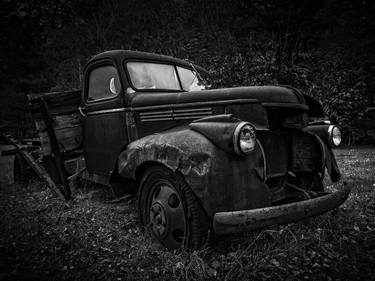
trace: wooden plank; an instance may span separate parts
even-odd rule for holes
[[[56,115],[66,113],[78,112],[77,109],[81,102],[81,90],[73,90],[75,91],[56,92],[36,94],[29,94],[27,97],[29,101],[29,108],[33,115],[33,119],[42,119],[41,114],[39,106],[39,101],[41,98],[45,99],[48,105],[49,109],[49,115]]]
[[[48,109],[50,110],[54,110],[57,108],[67,107],[72,106],[78,107],[80,105],[81,101],[81,100],[80,96],[72,96],[74,97],[70,97],[63,99],[58,99],[50,100],[47,102],[51,103],[51,108]],[[33,111],[39,112],[36,106],[34,105],[38,104],[34,101],[30,103],[30,109]]]
[[[38,176],[46,182],[48,187],[56,194],[62,199],[65,201],[69,198],[65,198],[61,191],[55,184],[44,168],[44,167],[38,164],[29,153],[23,150],[19,150],[19,152],[22,156],[28,163],[33,170],[35,171]]]
[[[69,200],[71,196],[71,192],[64,165],[63,153],[60,149],[55,132],[54,128],[53,128],[51,116],[49,114],[48,105],[46,101],[42,98],[38,101],[40,102],[41,112],[43,114],[43,118],[46,124],[47,131],[50,142],[51,151],[53,155],[54,162],[58,171],[59,176],[62,183],[65,188],[64,191],[64,196],[66,200]]]
[[[67,100],[78,99],[76,98],[80,99],[81,95],[81,90],[77,89],[76,90],[68,91],[51,92],[43,93],[36,93],[27,95],[28,100],[31,102],[37,102],[41,98],[48,100],[48,102],[56,101],[57,102],[63,102]]]
[[[62,151],[72,150],[77,148],[81,146],[82,138],[82,129],[80,120],[80,116],[77,112],[73,114],[60,115],[51,117],[52,123],[59,146]],[[41,142],[43,155],[47,155],[51,154],[51,150],[50,141],[47,130],[46,126],[45,121],[41,119],[37,119],[35,122],[35,126],[38,132],[39,137]]]
[[[81,121],[79,113],[77,112],[78,113],[60,115],[52,116],[52,121],[54,129],[65,128],[70,128],[75,127],[81,125]],[[46,130],[46,126],[44,120],[40,119],[35,119],[35,121],[36,129],[41,132]]]
[[[55,129],[56,138],[58,142],[61,151],[66,151],[76,149],[81,146],[82,140],[82,130],[81,126],[75,126],[77,127]],[[51,149],[50,140],[47,131],[43,131],[38,133],[41,142],[43,155],[47,155],[51,154]]]
[[[50,109],[49,112],[51,116],[67,114],[74,113],[78,113],[78,108],[79,104],[74,104],[72,105],[67,105],[65,106],[61,105],[61,106]],[[39,111],[35,109],[31,109],[31,114],[32,112],[33,119],[42,119],[42,115]]]
[[[83,155],[79,155],[79,156],[70,159],[64,160],[64,165],[67,172],[69,176],[68,179],[70,181],[72,175],[76,174],[78,171],[82,170],[86,167]]]
[[[37,162],[31,155],[31,154],[24,150],[23,150],[21,145],[14,139],[7,135],[3,135],[7,142],[11,144],[16,147],[16,148],[20,154],[35,172],[38,176],[46,182],[48,187],[57,195],[62,199],[63,199],[66,205],[69,206],[64,196],[61,191],[46,171],[44,167]]]

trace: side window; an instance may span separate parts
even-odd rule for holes
[[[121,86],[117,71],[115,67],[110,65],[101,66],[92,70],[89,75],[88,96],[88,101],[111,98],[119,94],[121,89]]]
[[[155,63],[133,62],[128,62],[127,67],[130,77],[131,81],[133,85],[136,89],[159,89],[180,90],[180,87],[174,65],[160,64]]]

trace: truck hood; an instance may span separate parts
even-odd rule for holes
[[[230,88],[185,92],[170,92],[166,93],[162,92],[140,92],[135,94],[130,99],[130,106],[134,108],[140,107],[164,105],[173,105],[189,103],[206,102],[212,102],[212,105],[219,101],[223,102],[233,100],[252,100],[260,102],[265,106],[278,106],[287,107],[295,105],[302,109],[308,109],[303,95],[296,90],[292,88],[284,86],[256,86],[252,87],[244,87]]]

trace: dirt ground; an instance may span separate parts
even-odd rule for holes
[[[32,182],[25,187],[12,184],[10,158],[0,157],[0,280],[195,280],[375,280],[375,148],[343,148],[335,151],[345,181],[352,186],[352,192],[348,200],[338,209],[318,217],[302,222],[281,226],[237,236],[223,237],[198,251],[167,251],[152,243],[149,238],[143,236],[137,226],[137,219],[133,201],[114,201],[110,191],[96,186],[84,185],[74,190],[74,198],[68,207],[55,197],[46,186],[39,182]],[[337,184],[333,185],[327,180],[330,189],[340,188]]]

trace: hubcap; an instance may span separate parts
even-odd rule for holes
[[[173,186],[166,181],[155,185],[151,194],[151,199],[149,211],[149,219],[150,229],[154,237],[160,241],[165,246],[169,248],[178,248],[182,246],[186,235],[186,221],[184,209],[179,195]]]
[[[167,232],[166,233],[167,223],[166,215],[162,205],[156,202],[151,206],[150,213],[150,221],[152,228],[154,234],[159,238],[163,238]]]

